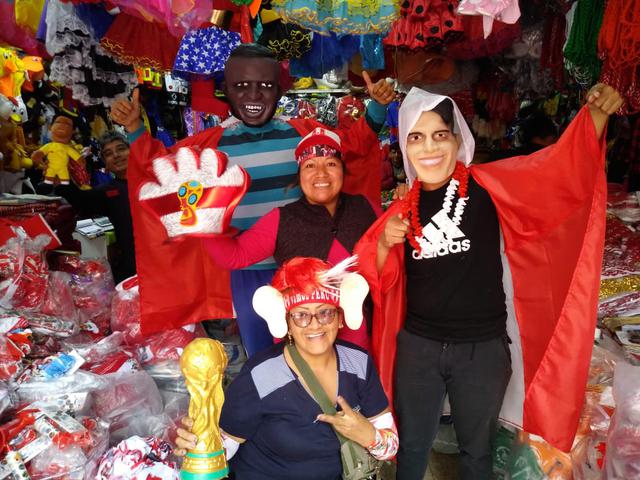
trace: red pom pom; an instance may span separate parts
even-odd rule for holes
[[[317,258],[303,257],[296,257],[284,263],[282,267],[276,272],[272,282],[272,286],[281,292],[291,290],[302,293],[308,294],[322,286],[319,279],[319,275],[332,267],[329,264]]]

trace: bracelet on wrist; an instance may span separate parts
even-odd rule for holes
[[[376,448],[380,445],[383,440],[379,430],[375,428],[375,434],[374,439],[372,443],[365,448],[368,450],[372,450]]]

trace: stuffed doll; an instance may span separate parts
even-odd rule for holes
[[[58,115],[50,126],[50,135],[52,140],[33,153],[31,158],[36,165],[45,170],[45,183],[54,184],[69,184],[70,177],[81,190],[89,190],[89,176],[86,170],[84,160],[80,152],[71,143],[74,127],[72,119],[66,116]]]
[[[15,98],[10,99],[0,94],[0,155],[2,155],[3,165],[4,170],[15,172],[22,170],[24,168],[30,168],[33,164],[26,152],[25,147],[24,133],[20,125],[22,122],[22,117],[19,105]]]
[[[14,97],[14,89],[15,73],[18,71],[17,58],[13,50],[5,48],[0,48],[0,94],[9,97]]]

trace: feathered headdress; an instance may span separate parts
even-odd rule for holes
[[[357,256],[352,256],[333,266],[317,258],[297,257],[288,261],[276,272],[271,285],[260,287],[255,293],[253,299],[253,309],[266,320],[271,334],[278,339],[284,337],[287,332],[286,313],[296,306],[307,303],[328,303],[343,309],[346,326],[354,330],[360,327],[362,320],[362,304],[369,290],[366,280],[360,275],[349,271],[357,262]]]

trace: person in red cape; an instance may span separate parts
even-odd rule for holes
[[[397,201],[369,230],[354,249],[360,260],[360,271],[370,284],[374,307],[372,349],[386,393],[393,401],[399,422],[398,480],[422,479],[447,393],[460,450],[461,479],[491,479],[491,451],[498,416],[566,451],[571,448],[583,402],[595,326],[605,223],[604,131],[609,116],[621,107],[621,96],[609,86],[597,85],[590,91],[587,103],[555,144],[530,155],[470,167],[475,142],[461,114],[451,99],[413,88],[404,101],[399,114],[400,143],[406,172],[413,185],[404,200]]]
[[[167,242],[163,227],[154,216],[138,206],[138,191],[140,184],[153,178],[151,167],[153,159],[167,154],[166,148],[143,129],[140,119],[138,93],[134,93],[133,101],[117,101],[111,108],[112,120],[126,127],[131,143],[131,157],[128,176],[135,237],[137,269],[140,285],[141,319],[142,331],[151,333],[206,319],[233,317],[231,293],[244,345],[250,355],[270,345],[273,339],[251,305],[251,298],[256,288],[270,281],[276,265],[272,258],[243,270],[229,272],[217,267],[198,238],[187,238],[178,242]],[[289,188],[296,178],[298,166],[294,158],[294,150],[301,138],[321,124],[313,120],[274,117],[278,100],[282,93],[280,86],[280,65],[270,50],[256,44],[242,44],[232,52],[225,66],[223,88],[233,115],[221,125],[178,142],[171,150],[186,146],[219,149],[229,156],[229,165],[239,165],[245,168],[251,177],[251,185],[247,194],[234,212],[232,226],[242,231],[252,226],[259,218],[270,210],[296,200],[300,197],[300,188]],[[344,183],[344,192],[366,195],[373,203],[379,203],[380,181],[380,148],[374,130],[382,126],[386,112],[386,106],[394,97],[393,87],[384,80],[368,85],[372,100],[366,114],[347,130],[336,131],[342,140],[347,173]]]

